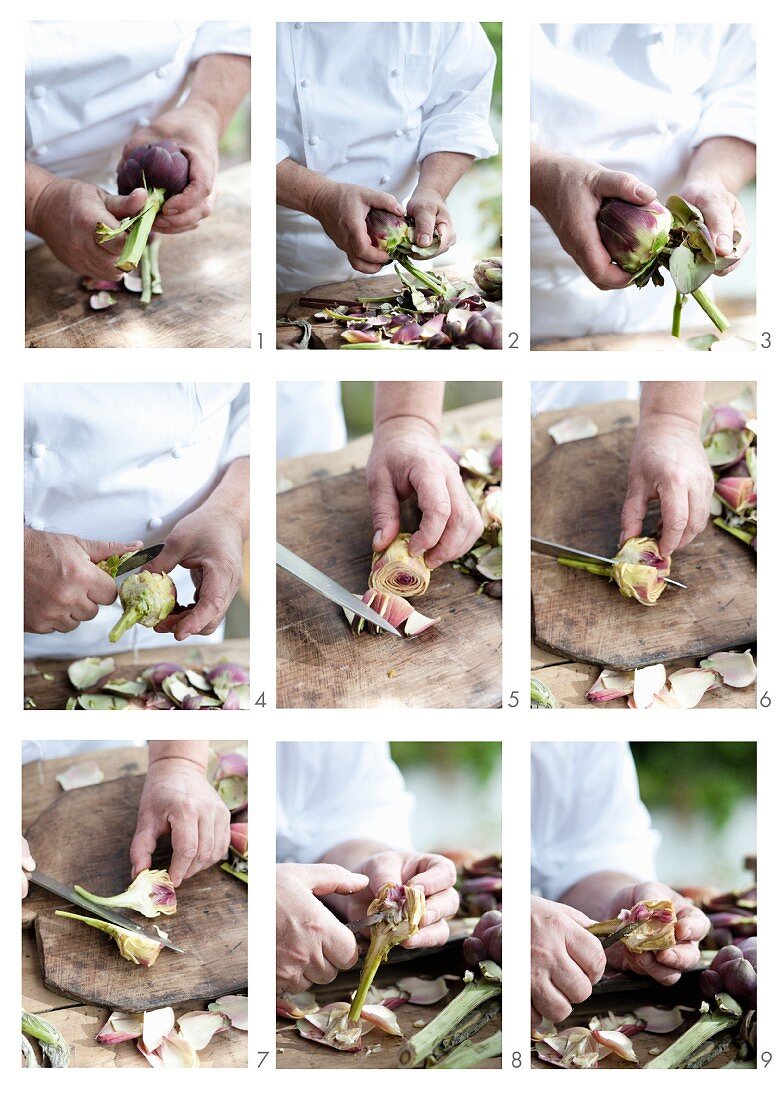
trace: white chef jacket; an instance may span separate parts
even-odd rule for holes
[[[628,744],[616,742],[534,742],[531,754],[531,852],[533,893],[557,901],[572,886],[590,874],[603,871],[621,872],[636,876],[637,881],[652,881],[656,876],[654,857],[659,838],[651,827],[650,817],[640,798],[635,767]]]
[[[22,764],[57,759],[70,756],[83,755],[91,756],[93,761],[100,765],[100,750],[130,747],[142,747],[148,743],[144,740],[84,740],[48,739],[46,740],[23,740],[22,745]]]
[[[405,790],[401,773],[391,758],[388,744],[379,742],[278,742],[276,748],[277,823],[276,828],[277,862],[314,863],[337,844],[356,839],[370,839],[386,845],[388,849],[411,850],[410,821],[413,799]]]
[[[300,455],[338,450],[347,444],[347,432],[341,400],[340,382],[327,381],[277,381],[277,458],[282,459]]]
[[[613,382],[566,381],[562,382],[533,381],[531,385],[531,408],[532,416],[554,409],[573,409],[579,406],[601,402],[639,399],[641,387],[639,381]]]
[[[405,202],[416,184],[419,166],[429,154],[446,151],[466,153],[480,159],[496,155],[498,149],[488,122],[495,56],[480,24],[447,22],[345,23],[277,23],[277,163],[288,158],[336,182],[358,184],[388,192]],[[345,254],[332,243],[316,220],[300,212],[277,207],[277,274],[279,291],[298,291],[325,281],[337,281],[355,276]]]
[[[626,170],[656,189],[661,203],[682,186],[693,150],[710,137],[731,136],[756,142],[754,29],[748,25],[708,24],[590,24],[536,25],[532,30],[532,141],[548,148],[600,163],[610,170]],[[667,274],[664,289],[651,286],[604,293],[591,284],[567,254],[542,216],[531,208],[531,313],[533,338],[569,337],[614,331],[633,332],[670,329],[674,290]],[[710,280],[707,293],[715,294],[717,280]]]
[[[25,385],[24,476],[25,480],[24,523],[35,530],[70,534],[85,538],[124,541],[142,540],[146,545],[162,542],[178,520],[193,511],[208,497],[231,461],[249,454],[249,387],[238,383],[164,383],[38,384]],[[109,650],[108,632],[119,616],[119,603],[111,607],[101,607],[96,617],[67,634],[25,634],[25,651],[27,658],[95,655]],[[177,644],[172,635],[161,635],[141,626],[133,626],[116,649]],[[178,566],[172,573],[180,604],[187,605],[195,598],[190,572]],[[220,630],[211,636],[186,639],[185,645],[221,640]]]
[[[116,167],[123,144],[135,129],[149,124],[162,112],[178,104],[185,97],[187,77],[192,66],[204,56],[220,53],[250,55],[250,23],[213,21],[31,21],[26,24],[26,159],[59,176],[81,179],[116,193]],[[28,247],[40,240],[28,234]]]

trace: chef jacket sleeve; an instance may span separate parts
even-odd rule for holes
[[[443,24],[435,61],[433,80],[423,111],[418,158],[419,162],[432,153],[448,151],[469,154],[477,158],[487,158],[497,154],[498,148],[489,123],[491,96],[496,57],[480,23]]]
[[[386,845],[388,849],[407,850],[411,848],[410,821],[412,798],[405,790],[401,773],[391,758],[388,744],[368,742],[333,742],[316,744],[298,743],[291,756],[289,745],[282,758],[285,768],[294,767],[296,775],[277,775],[281,801],[285,804],[286,834],[280,846],[289,862],[316,863],[337,844],[356,839],[370,839]]]
[[[289,157],[290,157],[291,153],[290,147],[283,141],[279,139],[276,139],[276,163],[277,165]]]
[[[704,95],[700,120],[692,141],[693,149],[709,138],[720,136],[736,137],[755,144],[756,138],[755,69],[756,64],[754,30],[749,24],[731,26],[723,38],[717,65],[712,78],[702,90]]]
[[[231,54],[243,56],[251,56],[251,26],[250,22],[232,21],[205,21],[199,25],[192,53],[192,61],[195,62],[206,56],[216,54]]]
[[[548,769],[542,788],[533,790],[533,799],[554,798],[557,811],[544,839],[544,851],[536,850],[537,881],[545,897],[557,901],[575,884],[591,874],[607,871],[627,873],[642,882],[655,878],[654,854],[658,838],[651,826],[650,817],[640,797],[635,767],[628,743],[578,742],[566,744],[567,756],[565,767],[556,774]]]
[[[237,458],[248,456],[250,452],[249,437],[249,384],[243,384],[231,403],[230,417],[221,460],[221,465],[223,469]]]

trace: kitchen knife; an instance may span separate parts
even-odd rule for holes
[[[378,912],[373,914],[368,915],[346,924],[346,928],[353,932],[369,927],[379,922],[385,918],[386,912]]]
[[[615,564],[617,559],[594,554],[544,540],[531,536],[531,551],[556,558],[565,557],[585,563],[596,562],[611,564]],[[666,583],[687,590],[687,585],[667,577],[663,578]]]
[[[605,951],[610,947],[622,940],[646,921],[637,921],[624,924],[613,932],[605,936],[598,936],[600,942],[602,947]]]
[[[100,918],[127,930],[153,940],[178,953],[184,953],[183,949],[174,945],[163,937],[156,934],[151,926],[147,929],[138,925],[128,918],[115,910],[107,908],[82,897],[72,888],[62,883],[37,869],[31,872],[27,872],[28,879],[48,891],[94,914]]]
[[[158,544],[153,546],[140,549],[118,567],[116,575],[119,576],[132,571],[145,565],[158,555],[164,548],[164,544]]]
[[[277,542],[276,547],[276,561],[279,566],[328,599],[344,608],[348,609],[369,622],[400,638],[400,632],[387,621],[366,605],[361,599],[344,588],[288,549]]]

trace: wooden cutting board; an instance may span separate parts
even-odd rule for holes
[[[617,669],[630,669],[687,657],[703,657],[717,651],[753,647],[756,637],[756,555],[751,549],[710,523],[694,543],[673,556],[672,576],[688,586],[687,592],[668,587],[654,607],[646,607],[621,595],[612,581],[558,565],[554,559],[531,554],[533,638],[543,648],[572,659]],[[616,550],[620,531],[620,513],[626,491],[628,467],[635,429],[626,428],[558,446],[532,467],[532,533],[537,537],[610,557]],[[646,521],[645,532],[652,532],[658,514]]]
[[[201,671],[226,661],[249,667],[249,639],[232,639],[217,645],[189,646],[163,646],[140,650],[137,658],[129,651],[107,646],[102,653],[93,655],[114,657],[116,666],[115,676],[130,679],[138,678],[143,670],[155,664],[170,662]],[[60,659],[37,659],[26,667],[24,679],[25,698],[34,702],[33,710],[64,710],[69,697],[81,694],[71,685],[67,669],[75,658]]]
[[[442,620],[417,638],[396,638],[388,634],[353,636],[341,609],[282,570],[277,568],[277,706],[282,707],[499,707],[501,700],[501,601],[478,594],[475,580],[445,565],[434,571],[428,591],[413,603],[418,612]],[[364,593],[371,562],[372,525],[370,503],[363,470],[293,488],[277,497],[277,539],[351,592]]]
[[[98,930],[54,915],[55,908],[81,911],[37,887],[32,887],[24,906],[36,912],[35,928],[44,984],[59,994],[92,1005],[135,1011],[178,1005],[191,999],[208,1000],[247,989],[247,887],[215,865],[190,879],[177,889],[178,914],[149,921],[150,931],[156,922],[185,953],[180,955],[164,948],[151,968],[141,968],[122,958],[114,941]],[[122,891],[131,880],[128,854],[136,823],[137,808],[145,777],[133,776],[63,793],[34,823],[26,834],[39,868],[65,884],[78,884],[103,897]],[[153,866],[168,867],[171,847],[162,839]],[[127,915],[144,927],[148,919],[129,911]]]

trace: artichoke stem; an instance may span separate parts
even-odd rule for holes
[[[697,302],[720,332],[724,332],[730,327],[730,323],[723,313],[711,299],[700,289],[692,292],[692,298]]]
[[[605,564],[595,562],[589,563],[563,557],[556,558],[558,564],[570,567],[580,569],[599,576],[610,577],[612,573],[612,567]]]
[[[679,338],[681,329],[681,317],[684,300],[680,293],[676,291],[671,333],[673,337]]]
[[[393,258],[420,282],[438,295],[442,295],[444,291],[442,284],[433,276],[419,269],[403,254],[394,254]]]
[[[129,607],[123,614],[120,619],[112,629],[109,634],[109,640],[112,642],[117,642],[125,632],[140,621],[144,614],[143,609],[139,607]]]
[[[141,257],[140,266],[142,286],[142,292],[140,302],[144,306],[150,304],[152,295],[152,283],[149,247],[147,246],[144,250]]]
[[[380,945],[377,950],[373,951],[374,944],[372,942],[367,953],[361,973],[359,983],[350,1007],[348,1017],[350,1021],[355,1022],[360,1019],[367,995],[380,964],[386,954]]]
[[[141,260],[155,219],[165,199],[165,191],[161,188],[155,188],[148,192],[147,202],[131,228],[121,254],[115,263],[117,269],[127,272],[134,270]]]

